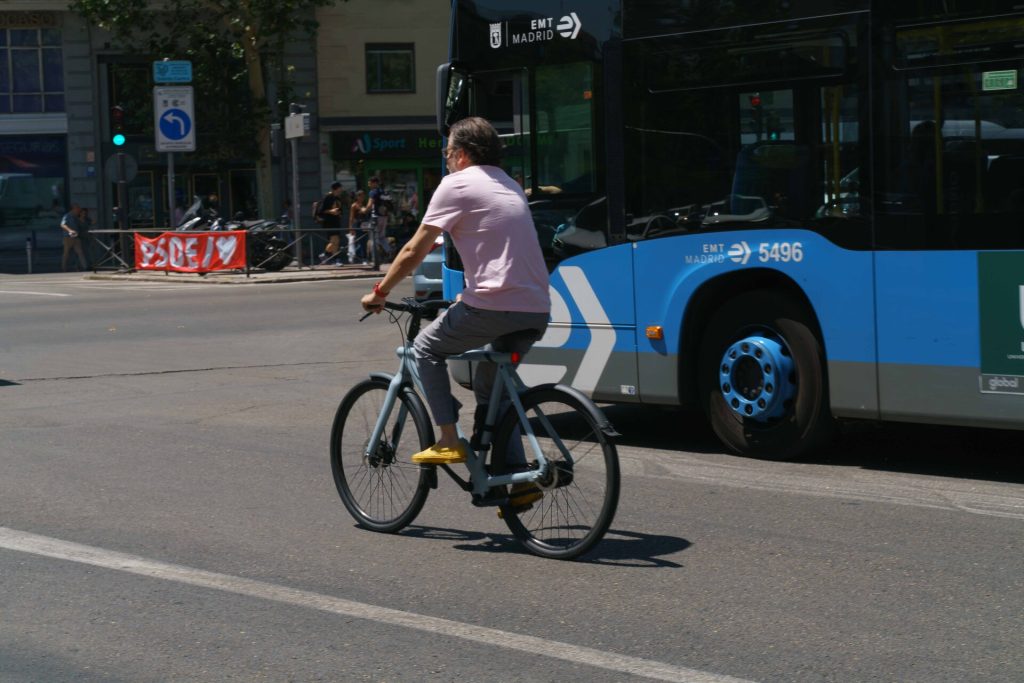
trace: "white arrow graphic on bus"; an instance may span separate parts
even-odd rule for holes
[[[576,13],[572,11],[569,16],[563,16],[556,27],[562,37],[572,39],[576,39],[581,27],[581,23]]]
[[[574,266],[566,266],[558,270],[590,333],[591,338],[571,384],[576,388],[588,395],[592,395],[614,349],[616,334],[605,311],[582,269]],[[524,363],[519,372],[525,384],[532,385],[548,382],[559,382],[564,376],[568,367]],[[536,343],[536,347],[559,348],[567,342],[572,331],[569,327],[549,327],[544,337]],[[565,301],[555,288],[551,286],[552,320],[570,320],[570,313]]]
[[[741,241],[740,243],[732,245],[728,251],[728,255],[733,262],[743,264],[747,263],[751,254],[751,250],[749,246],[745,241]]]

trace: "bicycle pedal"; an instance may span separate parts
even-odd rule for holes
[[[500,506],[508,504],[509,500],[507,493],[500,490],[492,490],[483,496],[472,496],[472,504],[477,507],[491,507]]]
[[[430,489],[437,489],[438,487],[437,469],[436,466],[420,466],[426,470],[426,476],[428,485]]]

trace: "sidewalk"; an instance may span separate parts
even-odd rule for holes
[[[116,272],[102,272],[84,274],[84,280],[111,280],[166,283],[227,284],[255,284],[328,280],[367,279],[381,278],[387,271],[390,264],[381,264],[379,271],[373,270],[372,266],[357,265],[331,266],[319,266],[299,268],[289,267],[277,272],[253,271],[247,276],[245,272],[229,271],[212,272],[204,274],[154,271]]]

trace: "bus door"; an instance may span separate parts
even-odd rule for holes
[[[1024,414],[1024,93],[1018,80],[1023,63],[1024,19],[1002,16],[888,30],[892,53],[879,68],[883,81],[882,108],[878,116],[877,169],[880,186],[876,212],[879,375],[880,408],[884,419],[1018,427]]]
[[[643,402],[669,404],[695,396],[698,376],[711,359],[698,357],[709,319],[738,293],[751,290],[799,291],[821,333],[827,357],[831,408],[836,414],[871,414],[876,406],[874,312],[870,223],[859,189],[870,157],[865,139],[868,129],[866,16],[853,15],[637,40],[626,45],[625,80],[632,89],[625,92],[627,238],[634,243],[640,384]],[[758,325],[761,310],[749,309],[736,324],[736,338]],[[647,326],[661,326],[661,335],[646,336]]]

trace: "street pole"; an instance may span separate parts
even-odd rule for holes
[[[301,219],[302,211],[300,210],[299,193],[298,147],[299,138],[295,137],[291,139],[292,181],[292,200],[293,228],[295,232],[295,257],[299,268],[303,267],[301,239]]]
[[[295,232],[295,249],[297,264],[299,268],[303,267],[301,240],[301,203],[299,197],[299,158],[298,151],[299,136],[293,135],[291,139],[292,181],[292,198],[293,228]],[[289,108],[289,115],[300,115],[303,107],[296,103],[290,103]]]
[[[174,152],[168,152],[168,170],[167,174],[168,178],[168,226],[172,229],[176,229],[175,214],[176,203],[175,196],[175,179]]]
[[[118,151],[117,156],[118,179],[117,184],[118,212],[118,225],[120,232],[119,237],[122,253],[122,258],[127,261],[127,253],[125,243],[125,235],[124,231],[128,229],[129,220],[128,217],[129,213],[128,211],[126,154]]]

